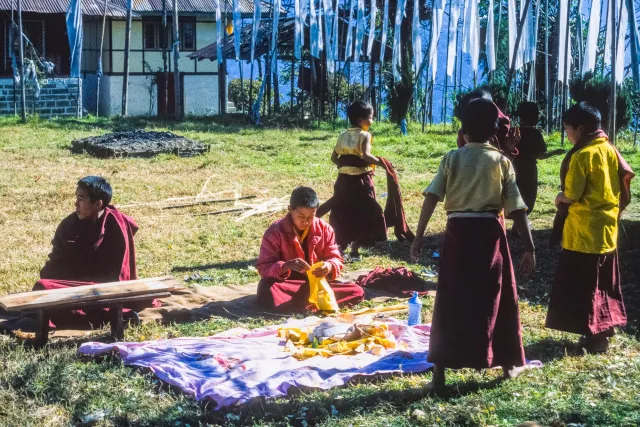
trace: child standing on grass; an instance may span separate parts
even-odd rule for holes
[[[505,378],[514,378],[525,363],[515,278],[501,211],[513,218],[524,242],[525,252],[521,261],[521,268],[525,274],[530,274],[535,266],[534,246],[526,217],[526,207],[519,193],[512,164],[490,141],[499,128],[499,113],[497,107],[488,99],[477,99],[470,101],[462,115],[462,129],[466,144],[460,149],[451,151],[445,155],[433,180],[424,193],[425,197],[415,238],[411,248],[412,260],[416,262],[423,246],[425,230],[438,202],[443,200],[448,216],[440,262],[440,269],[431,332],[428,361],[434,364],[434,376],[429,388],[440,389],[445,385],[445,368],[472,368],[479,369],[502,366]]]
[[[625,326],[627,319],[621,288],[617,248],[619,218],[622,211],[631,201],[630,182],[635,174],[601,129],[601,116],[599,110],[583,102],[568,109],[563,116],[563,126],[573,147],[567,154],[561,165],[561,191],[554,200],[558,210],[554,224],[554,235],[560,235],[563,248],[552,289],[546,323],[546,327],[585,336],[585,348],[592,353],[606,352],[615,327]]]
[[[360,100],[356,100],[348,107],[347,112],[351,127],[339,135],[337,143],[331,156],[331,160],[338,168],[339,173],[334,188],[334,194],[330,201],[331,212],[329,222],[335,231],[337,244],[343,253],[351,245],[349,254],[352,260],[360,260],[359,248],[363,246],[372,246],[375,242],[387,240],[386,226],[383,211],[376,199],[373,177],[376,164],[382,166],[380,159],[371,154],[372,137],[368,130],[373,121],[373,107],[367,102]],[[322,216],[322,208],[318,216]]]
[[[551,152],[547,152],[547,146],[540,130],[536,127],[540,118],[539,108],[535,102],[523,102],[518,105],[517,114],[520,120],[520,141],[517,146],[518,151],[518,155],[514,157],[512,161],[516,176],[516,181],[521,195],[528,209],[526,215],[530,215],[534,208],[537,199],[538,181],[538,175],[537,160],[541,159],[545,159],[555,155],[565,153],[562,149],[555,150]]]

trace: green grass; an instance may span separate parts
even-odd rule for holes
[[[291,398],[260,402],[228,412],[214,412],[211,404],[200,404],[156,380],[153,375],[123,366],[117,358],[85,359],[75,355],[79,340],[54,340],[45,349],[34,351],[12,337],[0,336],[0,425],[78,425],[84,416],[105,411],[97,425],[330,425],[513,425],[530,419],[549,424],[555,420],[594,426],[627,426],[640,425],[640,344],[637,339],[640,316],[640,252],[636,243],[640,237],[640,211],[636,201],[625,216],[620,245],[623,282],[630,324],[614,338],[610,353],[603,356],[584,356],[576,344],[577,337],[543,328],[546,309],[558,252],[547,249],[546,241],[551,223],[561,157],[540,162],[540,194],[532,219],[539,266],[533,279],[519,281],[520,305],[527,358],[543,360],[545,368],[528,371],[514,381],[498,382],[499,372],[462,370],[448,374],[448,393],[439,397],[427,395],[424,389],[432,374],[411,375],[360,382],[326,392],[301,392]],[[284,197],[297,185],[313,185],[324,200],[331,195],[336,172],[328,159],[337,134],[329,123],[308,129],[267,127],[258,130],[233,120],[196,119],[181,123],[136,119],[33,121],[21,126],[13,119],[1,119],[0,124],[0,244],[0,293],[26,291],[33,285],[46,258],[57,223],[73,209],[74,181],[87,174],[100,174],[112,181],[117,206],[199,194],[205,181],[213,175],[207,189],[212,193],[230,190],[267,197]],[[233,215],[194,216],[219,207],[203,206],[165,211],[146,204],[123,209],[138,221],[137,249],[139,275],[145,277],[172,274],[179,278],[198,272],[214,278],[203,285],[240,284],[258,280],[255,271],[249,268],[257,257],[262,233],[277,216],[251,218],[238,224]],[[410,126],[410,137],[403,137],[389,124],[374,124],[374,153],[389,158],[399,170],[408,221],[415,228],[422,200],[421,191],[431,180],[444,153],[455,146],[455,133],[438,125],[421,134],[419,126]],[[165,155],[150,159],[120,159],[102,160],[69,153],[71,139],[138,127],[173,131],[211,145],[211,153],[191,159]],[[197,322],[167,325],[149,324],[125,331],[127,340],[209,335],[234,327],[256,328],[275,321],[259,318],[213,318]],[[422,268],[408,263],[409,244],[392,241],[364,251],[365,261],[356,268],[405,265]],[[439,207],[429,228],[428,249],[438,249],[446,217]],[[630,144],[631,135],[622,135],[621,149],[629,162],[640,170],[640,153]],[[384,177],[376,178],[378,194],[386,193]],[[640,178],[632,186],[635,200],[640,196]],[[522,250],[518,241],[511,243],[515,259]],[[558,134],[549,139],[550,149],[559,146]],[[433,301],[425,298],[425,310],[430,317]],[[425,412],[421,417],[411,416],[416,408]],[[101,339],[100,331],[91,339]]]

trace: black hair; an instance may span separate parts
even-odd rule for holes
[[[498,109],[493,102],[487,99],[481,98],[470,101],[467,106],[462,115],[462,132],[470,137],[469,142],[486,142],[497,133],[499,125],[499,116]]]
[[[537,103],[533,102],[526,101],[519,104],[517,110],[516,114],[520,119],[520,124],[527,126],[536,126],[540,119],[540,113]]]
[[[453,114],[461,121],[466,108],[470,101],[477,99],[484,99],[488,100],[493,101],[491,93],[484,89],[478,88],[463,95],[459,98],[457,103],[454,108]]]
[[[301,186],[294,189],[291,195],[289,205],[292,210],[302,207],[307,208],[318,208],[320,204],[319,199],[316,192],[312,188],[308,187]]]
[[[78,180],[77,186],[87,190],[89,198],[93,203],[101,199],[104,207],[108,206],[111,202],[112,196],[112,187],[103,177],[97,176],[88,176]]]
[[[373,112],[373,106],[369,103],[365,101],[361,100],[355,100],[347,109],[347,115],[352,126],[357,126],[359,119],[365,119],[369,117]]]
[[[591,133],[596,131],[601,128],[601,113],[597,108],[590,104],[583,101],[573,106],[566,110],[562,117],[563,122],[575,128],[581,126],[583,127],[585,133]]]

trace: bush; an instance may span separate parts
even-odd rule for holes
[[[602,116],[602,125],[603,129],[607,130],[609,117],[611,79],[608,77],[597,76],[592,73],[588,73],[583,76],[572,80],[570,84],[570,94],[572,99],[577,103],[585,101],[591,104],[599,110]],[[616,132],[628,126],[631,120],[633,108],[633,102],[638,96],[633,89],[629,78],[618,90],[616,100]]]

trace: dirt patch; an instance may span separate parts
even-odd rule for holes
[[[169,132],[161,132],[137,130],[133,131],[116,132],[72,141],[71,151],[76,154],[87,153],[95,157],[102,158],[125,157],[152,157],[162,153],[171,153],[183,157],[192,157],[208,151],[208,146]]]

